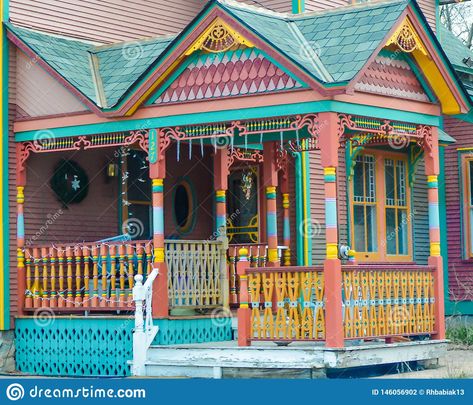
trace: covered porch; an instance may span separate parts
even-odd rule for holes
[[[110,137],[96,136],[18,143],[18,282],[24,294],[19,297],[23,314],[32,314],[45,307],[58,314],[123,313],[135,311],[133,292],[136,276],[142,281],[152,274],[152,310],[148,307],[145,318],[168,319],[178,316],[193,317],[232,318],[231,307],[238,310],[238,344],[245,347],[255,341],[294,342],[298,341],[325,342],[326,347],[343,347],[348,340],[382,340],[388,343],[399,340],[426,338],[444,340],[442,261],[440,255],[440,232],[438,226],[438,136],[436,127],[339,113],[326,112],[311,114],[183,127],[173,127],[145,130]],[[93,148],[121,148],[129,146],[139,147],[146,154],[149,164],[151,220],[149,226],[151,237],[142,241],[127,233],[118,237],[94,242],[36,244],[30,238],[25,244],[24,221],[25,202],[28,198],[25,164],[31,154],[58,153],[71,150],[86,154]],[[414,167],[422,155],[428,182],[428,189],[430,253],[427,263],[415,263],[403,234],[412,232],[402,199],[407,187],[407,164],[399,169],[394,199],[401,215],[393,235],[398,255],[391,260],[387,246],[382,261],[370,260],[368,246],[365,252],[357,252],[339,240],[339,229],[351,226],[339,217],[339,187],[354,188],[352,170],[359,171],[360,153],[365,150],[395,152],[406,157]],[[166,185],[169,180],[175,189],[168,191],[176,197],[176,181],[168,179],[184,161],[192,162],[195,147],[202,157],[208,152],[212,178],[213,202],[215,209],[212,224],[207,224],[209,236],[206,240],[188,240],[172,231],[173,239],[166,239],[165,230],[167,226],[187,226],[191,212],[181,221],[172,220],[165,203]],[[325,217],[320,221],[325,239],[325,260],[319,265],[311,265],[295,254],[298,245],[311,237],[310,218],[301,217],[303,226],[292,232],[290,194],[290,159],[318,152],[324,175],[324,193],[317,196],[325,206]],[[257,204],[258,225],[243,232],[247,240],[237,238],[243,226],[234,226],[235,218],[228,210],[229,181],[235,162],[257,165],[261,173],[250,193],[263,195]],[[337,179],[341,155],[347,174]],[[354,227],[368,226],[366,214]],[[388,241],[391,230],[385,225],[384,234]],[[210,176],[205,170],[197,175]],[[229,239],[240,243],[229,245]]]

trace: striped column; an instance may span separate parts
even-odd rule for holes
[[[251,343],[251,310],[249,307],[249,301],[248,276],[246,273],[246,269],[250,267],[248,260],[248,249],[244,248],[240,248],[238,254],[239,260],[237,263],[237,272],[240,282],[240,304],[237,311],[238,325],[238,346],[249,346]]]
[[[336,178],[336,167],[326,167],[324,170],[325,194],[325,215],[326,237],[326,259],[338,259],[338,239],[337,216],[337,201]]]
[[[268,263],[273,266],[279,266],[278,244],[277,227],[276,188],[276,186],[266,186],[266,227],[268,250]]]
[[[24,186],[18,184],[17,189],[17,264],[18,274],[17,278],[18,286],[18,311],[22,315],[25,302],[26,281],[24,249],[25,245],[25,235],[24,212],[24,204],[25,200],[24,191]]]
[[[429,266],[435,267],[434,282],[434,298],[435,296],[434,310],[435,328],[436,332],[433,338],[438,339],[446,339],[445,314],[444,299],[443,260],[441,256],[440,239],[440,227],[439,204],[438,175],[427,175],[428,185],[428,197],[429,219],[430,253],[428,261]]]
[[[282,201],[284,218],[283,227],[283,235],[284,245],[288,248],[284,252],[284,266],[291,266],[291,256],[290,245],[291,241],[290,228],[290,215],[289,211],[290,199],[289,200],[290,194],[288,193],[282,193],[283,200]]]
[[[163,194],[164,188],[164,184],[163,179],[152,179],[152,191],[153,195],[152,199],[153,205],[153,231],[154,253],[154,263],[163,263],[164,261],[164,199]]]
[[[227,216],[226,209],[226,190],[215,190],[216,212],[216,229],[217,237],[226,236],[226,220],[227,222],[226,214]]]
[[[440,226],[439,207],[438,184],[438,176],[434,175],[428,175],[428,191],[429,225],[430,247],[430,256],[436,257],[440,256]]]

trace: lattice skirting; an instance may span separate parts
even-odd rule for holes
[[[53,318],[47,319],[21,318],[16,320],[15,328],[16,350],[16,366],[19,371],[33,375],[56,376],[126,376],[131,374],[127,361],[132,359],[132,331],[134,324],[133,318]],[[155,321],[160,330],[153,344],[168,345],[232,340],[231,318],[199,318],[176,320],[160,319]]]
[[[77,318],[50,318],[47,322],[30,318],[16,319],[15,333],[16,337],[16,362],[18,370],[27,374],[54,376],[125,376],[131,374],[126,361],[132,359],[132,330],[134,322],[132,318],[103,319]]]
[[[170,320],[162,319],[156,321],[160,328],[158,334],[152,344],[167,345],[182,344],[199,343],[221,341],[228,341],[233,339],[232,327],[231,322],[231,318],[220,318],[203,318],[178,320],[174,319]]]

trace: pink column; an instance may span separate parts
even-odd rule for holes
[[[426,148],[425,153],[425,170],[428,180],[429,227],[430,247],[430,255],[428,261],[429,266],[435,267],[434,282],[434,295],[435,299],[434,312],[436,334],[432,336],[435,339],[445,339],[446,335],[445,328],[444,286],[443,277],[443,261],[441,256],[440,239],[439,197],[438,190],[438,176],[440,169],[438,145],[438,128],[432,126],[432,138],[430,148]]]
[[[153,297],[152,308],[153,316],[163,318],[169,315],[168,278],[165,260],[164,223],[164,179],[166,176],[166,168],[165,151],[159,154],[155,163],[150,163],[150,177],[152,181],[153,226],[153,237],[154,257],[153,268],[157,268],[159,273],[153,285]]]
[[[240,305],[237,311],[238,325],[238,346],[251,346],[251,310],[249,304],[248,277],[245,270],[250,267],[248,261],[248,249],[242,248],[238,251],[239,259],[236,265],[240,281]]]
[[[289,211],[290,207],[290,203],[289,184],[287,173],[282,175],[281,184],[282,199],[283,215],[283,238],[284,244],[287,248],[283,253],[283,262],[285,266],[291,266],[291,255],[290,246],[291,242],[290,227],[290,213]]]
[[[226,194],[228,187],[228,176],[229,172],[228,163],[228,153],[227,146],[216,150],[214,157],[214,184],[216,208],[216,219],[215,224],[217,236],[226,237],[227,207],[226,206]]]
[[[342,309],[342,278],[341,263],[338,257],[338,228],[336,171],[338,167],[338,151],[339,147],[338,126],[338,118],[336,113],[321,113],[318,120],[322,123],[319,136],[319,143],[321,154],[321,162],[324,169],[325,197],[325,220],[326,242],[326,258],[324,262],[325,295],[326,347],[344,347],[344,339]]]
[[[277,267],[281,264],[279,263],[278,246],[277,223],[276,196],[276,191],[278,184],[278,172],[276,164],[276,142],[267,142],[263,144],[263,154],[264,158],[263,169],[263,178],[266,194],[266,232],[268,248],[268,266],[273,267]]]

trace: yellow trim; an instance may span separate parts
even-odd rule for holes
[[[456,148],[457,151],[473,151],[473,147],[462,147],[460,148]]]
[[[386,239],[386,208],[398,208],[394,206],[387,206],[385,198],[385,159],[391,159],[395,161],[404,161],[406,170],[406,192],[407,212],[407,218],[410,218],[411,212],[411,189],[407,181],[409,170],[406,154],[367,149],[364,153],[360,153],[360,156],[369,155],[374,157],[375,187],[375,202],[358,202],[354,203],[354,176],[350,179],[349,192],[350,227],[351,239],[353,242],[359,235],[355,235],[354,224],[354,205],[368,206],[376,206],[377,244],[377,250],[374,252],[366,252],[356,251],[355,256],[356,260],[361,262],[378,261],[390,261],[403,262],[412,261],[412,225],[410,220],[407,221],[408,229],[408,238],[407,242],[408,250],[408,255],[393,255],[387,254],[386,242],[383,244]],[[406,207],[401,206],[400,209],[406,209]],[[352,247],[355,248],[354,241]]]
[[[471,231],[472,227],[470,211],[473,207],[470,203],[471,199],[471,194],[473,191],[470,187],[470,176],[469,163],[473,161],[473,156],[468,155],[466,156],[462,156],[460,164],[461,164],[462,176],[462,185],[463,189],[462,196],[462,231],[465,236],[464,241],[464,252],[466,252],[466,257],[469,258],[473,257],[473,252],[471,246],[471,242],[472,238]]]
[[[290,206],[289,193],[283,193],[282,195],[283,199],[282,202],[283,208],[287,209]]]
[[[216,197],[225,197],[226,195],[226,190],[217,190],[216,193]]]
[[[278,249],[269,248],[268,251],[268,261],[274,263],[279,261]]]
[[[436,175],[429,175],[427,178],[427,182],[430,183],[438,182],[438,176]]]
[[[159,248],[154,248],[154,262],[157,263],[164,263],[165,259],[165,254],[164,247],[157,247]]]
[[[24,186],[17,186],[17,203],[19,204],[23,204],[25,200],[24,191]]]
[[[307,200],[307,161],[306,152],[302,152],[301,155],[302,177],[302,192],[303,196],[302,207],[302,218],[304,223],[308,226],[307,221],[311,219],[307,217],[307,208],[306,204]],[[308,266],[310,262],[309,257],[309,242],[307,228],[303,234],[303,238],[304,250],[303,248],[304,265]],[[303,146],[305,146],[305,141],[303,141]]]
[[[427,51],[427,49],[408,17],[407,16],[403,22],[387,42],[386,47],[391,46],[395,46],[404,52],[411,54],[424,74],[428,82],[434,91],[440,102],[444,114],[450,115],[461,114],[461,108],[455,96],[446,80],[434,61]]]
[[[155,187],[163,186],[164,182],[163,179],[153,179],[152,182],[152,186]]]
[[[326,255],[327,259],[337,259],[338,257],[338,244],[334,243],[327,243],[326,246]]]
[[[276,187],[274,186],[267,186],[266,189],[266,193],[276,193]]]
[[[440,242],[431,242],[430,245],[430,256],[439,257],[441,254]]]
[[[336,175],[336,168],[334,167],[328,167],[324,168],[324,175],[328,176],[332,175]]]
[[[196,51],[201,49],[212,32],[214,30],[219,26],[223,27],[227,34],[231,36],[234,41],[233,46],[243,45],[247,47],[254,47],[255,45],[250,41],[242,36],[234,30],[220,18],[216,18],[202,34],[186,49],[172,64],[151,86],[137,101],[127,112],[125,116],[131,116],[138,108],[156,89],[175,69],[185,58]]]

